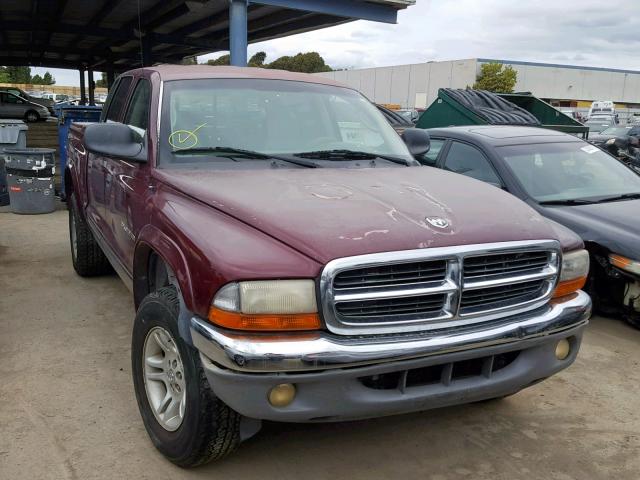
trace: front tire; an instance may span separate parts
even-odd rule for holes
[[[29,123],[34,123],[39,121],[40,120],[40,116],[37,112],[33,110],[29,110],[29,111],[25,113],[25,121]]]
[[[182,467],[194,467],[223,457],[235,450],[240,440],[240,415],[225,404],[214,395],[205,376],[198,352],[183,341],[178,333],[179,299],[174,287],[164,287],[146,296],[141,303],[135,320],[132,338],[132,374],[137,401],[144,425],[155,447],[170,461]]]
[[[95,240],[86,222],[81,216],[77,204],[75,194],[71,194],[68,204],[69,214],[69,231],[72,261],[75,270],[81,277],[88,277],[102,275],[111,272],[111,266],[108,260]]]

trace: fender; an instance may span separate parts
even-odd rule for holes
[[[175,277],[182,299],[189,310],[193,310],[194,301],[191,277],[188,264],[186,258],[178,244],[159,229],[151,224],[147,224],[141,229],[136,242],[133,265],[133,280],[134,300],[136,308],[148,292],[148,263],[151,253],[156,253],[162,259],[172,272]]]

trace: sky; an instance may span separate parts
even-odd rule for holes
[[[293,55],[299,52],[318,51],[331,67],[348,69],[470,58],[487,58],[640,70],[640,10],[637,0],[539,0],[531,1],[495,0],[417,0],[416,5],[399,13],[398,24],[393,25],[364,21],[358,21],[330,28],[250,45],[249,56],[259,51],[267,52],[267,63],[283,55]],[[79,85],[79,80],[77,71],[49,69],[59,85]],[[200,63],[228,52],[199,56]],[[32,74],[43,74],[46,69],[32,68]]]

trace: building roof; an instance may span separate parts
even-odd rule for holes
[[[531,66],[551,68],[559,68],[606,72],[622,73],[629,74],[640,74],[640,71],[636,70],[616,69],[612,68],[583,66],[573,65],[559,64],[543,63],[523,61],[504,60],[496,59],[477,58],[476,60],[480,63],[499,63],[507,65],[516,65]]]
[[[0,65],[25,65],[68,68],[91,68],[99,70],[110,64],[117,70],[122,71],[150,62],[144,60],[151,58],[156,63],[178,62],[185,57],[229,49],[229,0],[30,0],[0,0]],[[396,21],[397,11],[413,4],[414,0],[254,0],[248,7],[248,42],[257,42],[347,22],[360,18],[392,23]]]

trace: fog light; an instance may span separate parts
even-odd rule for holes
[[[269,393],[268,398],[270,404],[275,407],[286,407],[292,402],[295,397],[296,393],[296,387],[292,384],[281,384],[272,388]]]
[[[562,339],[557,343],[555,351],[555,355],[558,360],[562,360],[566,359],[569,355],[571,350],[570,343],[567,339]]]

